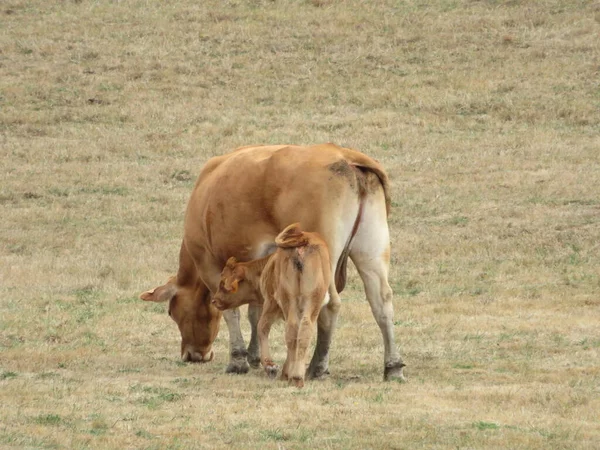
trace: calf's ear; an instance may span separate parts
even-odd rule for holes
[[[231,268],[229,269],[234,269],[236,264],[237,264],[237,259],[233,256],[229,258],[226,263],[226,267]]]
[[[234,279],[232,283],[231,284],[231,291],[232,293],[236,293],[238,289],[239,281],[238,279]]]
[[[162,302],[170,301],[177,293],[177,286],[174,280],[173,276],[166,284],[142,293],[139,298],[145,301]]]
[[[233,293],[237,292],[238,288],[239,280],[235,275],[223,279],[223,287],[226,293]]]

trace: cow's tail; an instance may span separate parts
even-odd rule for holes
[[[345,157],[351,165],[359,169],[363,172],[370,172],[376,175],[382,187],[384,195],[386,207],[386,211],[389,216],[391,206],[390,185],[388,176],[383,167],[379,162],[362,153],[355,150],[344,148],[343,151]],[[362,192],[361,195],[365,195]]]
[[[358,229],[362,216],[365,201],[369,191],[370,181],[371,177],[367,174],[371,173],[376,176],[383,190],[387,215],[389,216],[391,205],[390,188],[389,179],[381,164],[375,160],[355,150],[345,148],[341,148],[344,156],[348,163],[357,170],[357,179],[359,186],[359,207],[355,221],[350,235],[338,260],[335,275],[336,290],[340,292],[344,289],[346,282],[347,262],[351,247],[352,241]]]
[[[300,247],[308,245],[308,238],[301,229],[299,223],[295,223],[288,226],[275,238],[275,242],[279,248],[291,248]]]

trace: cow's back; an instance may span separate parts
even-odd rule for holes
[[[215,268],[221,266],[231,255],[243,261],[261,257],[274,249],[273,242],[276,235],[290,223],[299,222],[304,230],[316,231],[322,235],[330,249],[332,261],[337,261],[352,232],[359,210],[359,192],[361,188],[357,171],[348,161],[348,152],[354,152],[331,144],[325,144],[310,147],[288,146],[245,147],[226,155],[211,159],[204,168],[196,184],[186,212],[185,241],[194,258],[196,253],[203,253],[201,264],[213,264]],[[363,158],[369,158],[356,151]]]

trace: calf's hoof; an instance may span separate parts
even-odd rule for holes
[[[387,363],[384,368],[384,381],[393,381],[406,382],[407,380],[403,373],[403,369],[406,365],[400,361],[395,362]]]
[[[278,376],[277,375],[279,369],[278,365],[272,364],[274,365],[271,365],[265,366],[265,372],[270,379],[274,379]]]
[[[304,379],[300,377],[292,377],[294,378],[290,379],[290,383],[298,388],[303,388],[304,386]]]
[[[249,370],[249,365],[245,358],[242,360],[231,360],[226,369],[226,373],[240,374],[244,374],[248,372]]]

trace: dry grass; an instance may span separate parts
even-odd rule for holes
[[[600,3],[582,0],[301,1],[36,1],[10,0],[0,3],[0,299],[0,448],[495,448],[597,448],[600,441],[600,52]],[[185,365],[178,361],[179,333],[160,305],[141,304],[136,294],[165,280],[176,268],[185,204],[198,171],[207,158],[243,144],[330,142],[358,148],[382,161],[392,177],[394,206],[391,218],[397,338],[408,365],[409,384],[382,383],[382,341],[355,274],[351,277],[332,351],[331,378],[299,390],[266,379],[259,370],[245,376],[225,376],[227,337],[222,329],[212,365]],[[284,359],[280,326],[273,337],[275,357]]]

